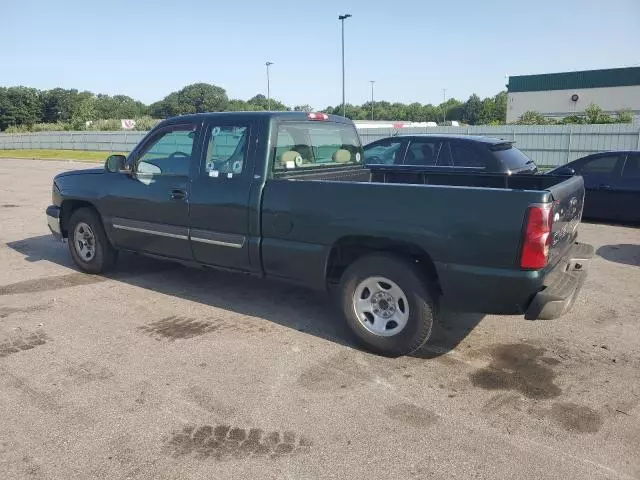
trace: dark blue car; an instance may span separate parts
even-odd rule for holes
[[[640,223],[640,151],[613,151],[598,153],[581,158],[550,171],[549,174],[569,175],[574,174],[581,175],[584,179],[586,194],[583,217],[587,218],[625,222]]]

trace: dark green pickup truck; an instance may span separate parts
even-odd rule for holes
[[[169,119],[156,126],[127,157],[115,155],[108,158],[104,168],[72,171],[54,177],[53,204],[46,211],[49,226],[56,236],[69,239],[69,251],[81,271],[99,274],[114,265],[119,249],[190,263],[290,281],[310,288],[335,290],[350,328],[368,348],[386,355],[399,355],[415,351],[429,339],[438,305],[444,301],[455,308],[489,313],[522,314],[531,319],[557,318],[570,308],[584,280],[593,248],[575,241],[583,207],[584,191],[582,177],[523,175],[516,176],[367,169],[362,165],[363,151],[353,123],[340,117],[293,112],[193,114]]]

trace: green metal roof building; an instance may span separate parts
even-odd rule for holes
[[[546,116],[559,118],[575,114],[582,114],[587,106],[594,103],[610,114],[623,110],[631,110],[636,117],[640,116],[640,67],[621,68],[516,76],[509,77],[508,92],[507,122],[514,122],[527,111],[536,111]]]

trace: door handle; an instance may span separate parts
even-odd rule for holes
[[[173,189],[171,192],[171,199],[176,200],[181,200],[186,198],[186,191],[181,189]]]
[[[613,186],[605,184],[600,184],[598,187],[599,189],[604,190],[610,190],[614,187]]]

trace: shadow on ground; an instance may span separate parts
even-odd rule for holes
[[[618,244],[614,245],[606,245],[599,248],[596,253],[601,257],[609,261],[629,265],[640,266],[640,245],[626,244]]]
[[[33,293],[99,282],[106,278],[134,286],[246,315],[257,317],[346,346],[357,348],[340,313],[330,295],[311,291],[279,282],[268,281],[248,276],[205,269],[196,269],[133,254],[123,252],[114,271],[102,277],[75,273],[26,281],[0,287],[0,295],[20,293]],[[484,316],[480,314],[456,313],[445,311],[434,331],[433,342],[414,355],[421,358],[435,358],[455,348],[473,329]],[[59,265],[75,269],[65,244],[58,242],[50,234],[8,243],[8,247],[24,255],[27,262],[49,261]]]

